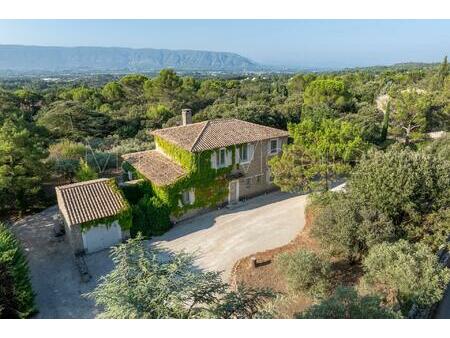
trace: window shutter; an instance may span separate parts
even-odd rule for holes
[[[278,138],[277,141],[277,153],[280,153],[281,151],[282,144],[281,139]]]
[[[226,162],[226,166],[228,166],[232,165],[232,150],[230,149],[231,150],[227,150],[226,156],[227,154]]]
[[[213,151],[211,154],[211,168],[216,169],[216,151]]]
[[[235,149],[235,163],[238,164],[240,160],[240,147],[236,146]]]
[[[253,160],[254,152],[254,145],[253,143],[249,143],[248,146],[248,160],[249,162]]]
[[[191,189],[189,192],[189,201],[191,205],[194,204],[195,200],[195,196],[194,189]]]

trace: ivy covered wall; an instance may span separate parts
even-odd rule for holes
[[[133,221],[140,224],[133,224],[132,233],[136,233],[133,228],[140,229],[149,228],[144,235],[148,236],[163,233],[162,229],[167,229],[169,215],[177,217],[192,209],[214,207],[225,202],[228,195],[228,181],[226,177],[232,170],[235,163],[235,152],[237,148],[233,146],[228,147],[226,151],[230,153],[231,162],[225,167],[216,169],[211,166],[211,150],[198,153],[192,153],[160,138],[155,136],[155,143],[158,149],[178,163],[188,173],[171,185],[159,186],[148,180],[132,166],[125,161],[122,166],[125,172],[131,171],[134,177],[144,180],[135,187],[124,187],[125,195],[135,209],[133,213]],[[182,192],[194,189],[195,199],[193,203],[187,205],[179,204],[182,200]],[[151,219],[145,219],[144,214],[152,215]],[[157,204],[158,208],[158,213],[153,210]],[[149,210],[143,210],[145,205]]]
[[[227,152],[231,152],[231,162],[227,167],[215,169],[211,165],[211,156],[213,151],[209,150],[198,153],[192,153],[177,146],[158,137],[155,137],[155,142],[158,148],[180,165],[187,171],[187,175],[171,185],[160,187],[152,184],[153,193],[169,206],[173,215],[178,216],[190,209],[198,208],[213,207],[224,202],[228,195],[228,182],[225,176],[230,173],[235,163],[235,156],[236,146],[231,146],[227,148]],[[193,204],[180,206],[179,201],[181,200],[182,192],[193,188],[195,192],[195,200]]]

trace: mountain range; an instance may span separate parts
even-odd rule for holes
[[[171,68],[182,71],[217,71],[240,72],[250,72],[263,70],[268,68],[236,53],[189,50],[175,50],[146,48],[138,49],[115,47],[58,47],[11,45],[0,45],[0,71],[19,72],[153,72],[165,68]]]

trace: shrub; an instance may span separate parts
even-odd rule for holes
[[[352,175],[348,183],[347,189],[350,195],[361,204],[378,211],[394,223],[399,233],[403,232],[406,236],[411,235],[410,231],[414,232],[413,227],[422,225],[424,215],[431,213],[449,205],[450,201],[450,161],[441,157],[432,156],[424,152],[416,152],[398,147],[394,147],[384,153],[380,151],[372,152],[362,160]]]
[[[332,253],[341,255],[353,261],[361,260],[372,246],[387,241],[391,242],[401,239],[407,239],[413,242],[423,242],[428,244],[435,250],[446,241],[448,234],[448,213],[445,208],[450,202],[450,161],[442,157],[430,155],[422,151],[417,153],[410,150],[395,147],[385,152],[372,152],[360,162],[347,183],[346,191],[333,194],[333,198],[324,198],[321,209],[314,221],[313,235],[320,240],[324,248]]]
[[[131,236],[135,236],[140,232],[143,236],[148,237],[154,235],[160,235],[167,231],[171,226],[170,217],[170,210],[168,206],[155,196],[146,195],[139,200],[137,204],[133,206],[133,223],[131,229]]]
[[[331,255],[337,255],[345,258],[351,261],[358,261],[364,255],[371,246],[386,241],[395,240],[397,236],[392,222],[379,212],[359,203],[350,194],[338,192],[339,193],[328,193],[331,197],[321,201],[322,205],[320,211],[313,220],[314,226],[312,230],[312,235],[321,242],[323,248]]]
[[[361,289],[368,293],[381,295],[384,301],[398,308],[406,315],[414,303],[420,308],[426,308],[440,301],[448,282],[450,281],[450,271],[444,268],[439,264],[437,256],[425,245],[420,243],[412,244],[404,240],[401,240],[393,244],[385,243],[380,244],[373,247],[363,262],[365,273],[361,281]]]
[[[94,169],[89,166],[89,164],[82,159],[80,159],[79,169],[76,171],[75,176],[76,180],[79,182],[92,180],[98,178],[98,174],[97,173]]]
[[[27,262],[18,242],[13,235],[4,225],[0,224],[0,318],[26,318],[35,312],[34,299],[34,295],[32,291]]]
[[[331,268],[330,263],[322,259],[314,253],[306,250],[299,250],[292,253],[283,253],[277,256],[276,261],[277,266],[280,271],[285,277],[290,288],[294,291],[299,291],[313,297],[321,297],[327,294],[330,287],[329,280],[331,276]]]
[[[370,295],[363,296],[359,296],[357,292],[354,288],[344,287],[338,287],[333,294],[333,295],[317,304],[313,305],[303,312],[296,315],[296,318],[301,319],[380,319],[385,318],[389,319],[394,318],[401,318],[401,314],[395,312],[390,309],[383,306],[379,297]]]

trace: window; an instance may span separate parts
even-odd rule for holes
[[[270,139],[269,150],[269,154],[274,154],[278,153],[278,139],[272,139],[271,141]]]
[[[239,160],[240,158],[240,163],[245,163],[249,161],[248,150],[248,144],[242,144],[240,148],[240,154]]]
[[[195,198],[194,191],[192,188],[191,190],[187,190],[182,192],[182,205],[191,205],[195,202]]]
[[[273,176],[271,170],[269,169],[268,171],[267,169],[266,176],[267,183],[273,183]]]
[[[251,185],[251,178],[246,178],[246,185],[249,186]]]
[[[223,148],[218,151],[218,155],[216,159],[217,159],[217,163],[216,167],[218,168],[225,167],[226,165],[226,150],[227,149]]]
[[[261,183],[261,179],[262,175],[257,175],[256,178],[256,183],[259,184]]]
[[[190,203],[190,196],[189,191],[183,191],[182,194],[182,204],[185,205],[189,205]]]

